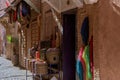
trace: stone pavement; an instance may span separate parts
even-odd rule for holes
[[[26,80],[26,70],[23,70],[18,67],[13,66],[12,62],[8,60],[3,57],[0,57],[0,80]],[[32,77],[32,72],[31,74],[28,70],[27,73],[27,80],[33,80]]]

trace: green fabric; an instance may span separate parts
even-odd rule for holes
[[[89,45],[87,45],[84,50],[83,55],[84,56],[82,56],[85,62],[86,68],[86,80],[91,80],[92,78],[92,74],[90,70],[90,60],[89,49]]]
[[[7,35],[7,39],[8,43],[11,43],[12,42],[12,38],[11,35]]]

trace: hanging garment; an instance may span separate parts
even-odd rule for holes
[[[9,0],[5,0],[6,6],[9,7],[11,5]]]
[[[88,44],[89,32],[89,18],[87,17],[86,16],[82,24],[81,31],[82,40],[85,46],[86,45]]]
[[[84,51],[84,47],[81,47],[79,53],[76,65],[77,74],[78,74],[80,80],[84,80],[84,67],[85,69],[84,64],[82,57],[83,51]]]
[[[94,80],[94,68],[93,55],[93,37],[92,35],[89,43],[90,47],[90,65],[92,76],[92,80]]]
[[[91,80],[92,78],[92,76],[90,66],[90,60],[89,56],[90,58],[89,51],[89,46],[88,44],[85,48],[82,56],[85,62],[86,68],[86,80]]]
[[[24,1],[22,1],[22,7],[21,12],[22,10],[22,14],[25,18],[25,16],[30,15],[30,6]]]
[[[17,20],[20,21],[21,20],[20,11],[21,13],[20,6],[20,5],[21,4],[17,5]]]
[[[14,12],[13,21],[16,21],[17,19],[17,14],[16,9]]]
[[[82,47],[81,48],[79,52],[78,58],[81,62],[83,67],[83,76],[84,80],[86,80],[86,67],[85,62],[82,56],[83,56],[83,52],[85,48],[84,46]]]
[[[77,69],[77,73],[78,75],[80,80],[84,80],[83,77],[84,77],[83,74],[83,68],[82,64],[78,59],[76,65]]]
[[[7,35],[7,42],[10,43],[12,42],[12,36],[11,35]]]

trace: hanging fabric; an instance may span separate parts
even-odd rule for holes
[[[22,5],[21,10],[22,17],[25,17],[26,18],[26,22],[27,26],[25,27],[29,28],[30,21],[31,15],[31,10],[29,5],[24,1],[22,1]]]
[[[90,65],[92,76],[92,80],[94,80],[94,68],[93,55],[93,37],[92,35],[89,43],[90,49]]]
[[[17,5],[17,20],[20,21],[21,21],[25,16],[27,21],[25,22],[29,21],[27,22],[30,22],[30,15],[31,17],[30,6],[24,1],[23,1]]]
[[[22,13],[22,1],[19,6],[20,11],[19,15],[20,13],[21,20],[23,16]]]
[[[15,10],[14,12],[13,21],[16,21],[17,19],[17,11]]]
[[[12,42],[12,36],[11,35],[7,35],[7,42],[10,43]]]
[[[92,79],[92,75],[90,67],[90,59],[89,55],[90,57],[89,50],[89,46],[88,44],[85,48],[82,56],[85,62],[86,68],[86,80],[91,80]]]
[[[0,17],[4,16],[5,12],[6,14],[5,9],[10,6],[10,2],[7,0],[0,0]]]
[[[10,1],[8,0],[4,0],[7,2],[5,2],[7,7],[10,6]]]
[[[88,44],[89,32],[89,18],[87,17],[86,16],[82,24],[81,31],[82,40],[84,45],[87,45]]]
[[[28,16],[26,15],[30,15],[30,7],[26,2],[22,1],[22,9],[21,9],[23,17]]]
[[[84,47],[81,47],[79,53],[76,64],[76,70],[80,80],[84,80],[85,67],[84,61],[82,57],[84,49]]]
[[[7,0],[0,0],[0,11],[6,9],[9,5],[10,7],[10,2]]]
[[[17,7],[17,20],[20,21],[21,19],[20,12],[21,12],[20,8],[20,4],[18,4]]]

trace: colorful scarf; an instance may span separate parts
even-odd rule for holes
[[[82,56],[83,55],[84,47],[81,47],[80,51],[79,52],[78,59],[77,57],[76,69],[80,80],[84,80],[84,74],[85,70],[84,63]]]
[[[85,48],[82,56],[85,62],[86,70],[86,80],[91,80],[92,78],[92,76],[90,66],[90,59],[89,50],[89,46],[88,44]]]

